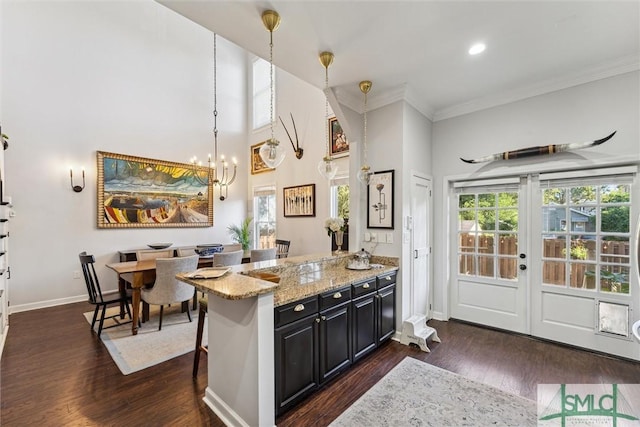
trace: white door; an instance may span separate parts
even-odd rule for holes
[[[533,209],[531,241],[533,258],[539,260],[530,272],[532,279],[532,312],[531,327],[533,335],[548,339],[633,359],[640,360],[640,345],[633,340],[631,328],[634,321],[640,319],[640,286],[638,282],[638,218],[640,214],[640,189],[636,183],[635,168],[622,168],[542,174],[534,183],[532,202]]]
[[[429,316],[430,310],[430,274],[429,269],[430,247],[430,235],[431,183],[429,179],[414,174],[411,178],[411,209],[410,224],[412,259],[411,266],[411,288],[410,303],[411,310],[410,315],[416,315],[420,314]]]
[[[452,219],[451,242],[451,317],[458,319],[522,333],[528,333],[527,286],[528,281],[526,241],[527,215],[527,192],[526,179],[521,185],[519,176],[492,181],[455,183],[450,193]]]

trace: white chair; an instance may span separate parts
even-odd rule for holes
[[[242,250],[242,245],[240,244],[227,244],[223,245],[223,252],[232,252],[240,250]]]
[[[255,262],[268,260],[272,260],[276,258],[276,254],[277,248],[273,248],[263,249],[255,249],[251,250],[250,255],[250,262]]]
[[[176,249],[178,257],[182,257],[191,256],[195,254],[196,254],[195,249],[195,247],[186,247],[182,248],[178,248]]]
[[[244,251],[240,249],[240,250],[228,252],[225,251],[213,254],[213,267],[225,266],[238,265],[242,263]]]
[[[189,302],[194,294],[194,287],[190,285],[180,281],[175,278],[176,274],[182,272],[188,272],[196,270],[198,264],[199,256],[194,254],[193,256],[172,258],[168,259],[160,258],[156,260],[156,279],[154,285],[151,289],[142,288],[141,293],[141,299],[148,304],[160,305],[159,331],[161,330],[164,305],[175,303]],[[191,321],[190,309],[186,310],[190,323]]]
[[[140,250],[136,252],[136,259],[139,261],[144,260],[148,260],[162,258],[172,258],[174,255],[174,249],[165,249],[163,250]]]

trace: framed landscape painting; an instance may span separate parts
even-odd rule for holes
[[[98,183],[97,202],[97,223],[99,228],[200,227],[209,227],[213,225],[213,201],[212,180],[208,179],[209,169],[206,167],[98,151],[97,156]]]

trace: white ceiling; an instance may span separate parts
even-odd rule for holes
[[[403,98],[434,121],[602,78],[640,69],[640,1],[463,1],[292,1],[157,0],[162,4],[265,59],[269,58],[269,33],[262,24],[261,13],[267,9],[277,10],[281,17],[281,25],[274,33],[274,62],[276,66],[322,89],[324,85],[324,69],[317,59],[322,50],[332,51],[336,58],[329,70],[329,82],[339,101],[357,111],[362,111],[363,96],[357,84],[362,80],[371,80],[373,84],[369,97],[370,110]],[[470,46],[480,40],[488,46],[483,54],[471,57],[467,52]]]

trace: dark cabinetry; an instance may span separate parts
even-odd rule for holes
[[[396,274],[394,272],[366,280],[343,288],[318,295],[275,308],[275,358],[276,414],[279,415],[347,368],[353,363],[372,351],[380,344],[391,337],[395,331],[395,292]]]

